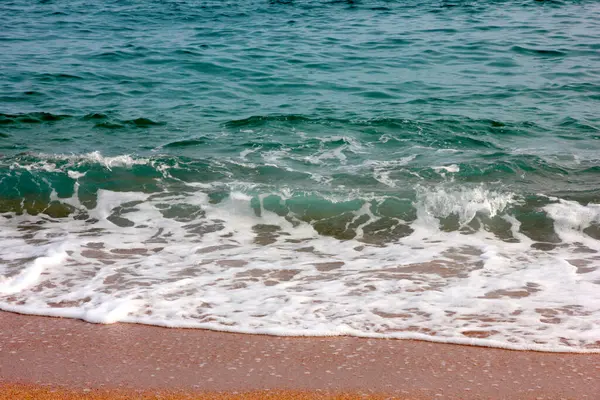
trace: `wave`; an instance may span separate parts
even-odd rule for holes
[[[67,119],[72,117],[69,115],[65,115],[55,114],[44,112],[31,112],[33,113],[14,114],[10,114],[0,113],[0,125],[17,124],[37,124],[45,122],[55,122]]]
[[[140,191],[150,193],[185,190],[188,186],[195,188],[199,185],[215,205],[228,200],[233,193],[243,192],[251,199],[251,208],[258,217],[264,210],[310,224],[320,235],[343,239],[352,238],[369,242],[390,243],[397,239],[401,232],[410,233],[409,226],[418,220],[441,226],[445,231],[471,231],[483,227],[504,240],[512,238],[501,218],[511,216],[519,221],[521,232],[533,241],[552,242],[554,217],[546,210],[540,212],[540,208],[555,202],[552,196],[507,189],[484,183],[470,183],[472,176],[481,176],[483,171],[465,163],[426,167],[410,167],[417,157],[413,156],[393,161],[369,160],[361,164],[348,166],[348,173],[336,173],[329,176],[281,167],[280,158],[288,153],[280,150],[268,150],[264,157],[273,164],[254,164],[247,161],[205,160],[168,156],[139,157],[130,155],[104,156],[98,152],[76,155],[23,154],[0,159],[0,212],[8,212],[65,216],[78,212],[71,204],[96,207],[99,191],[106,190],[123,192]],[[595,191],[569,192],[562,198],[582,205],[600,201]],[[363,151],[361,147],[352,150],[353,142],[343,138],[331,137],[321,144],[330,144],[357,152]],[[517,174],[519,170],[506,170],[495,166],[490,174]],[[327,150],[321,160],[326,160],[327,154],[337,157],[335,151]],[[363,207],[368,207],[369,213],[355,215]],[[174,142],[178,146],[195,145],[187,142]],[[76,203],[62,200],[76,196]],[[251,156],[253,152],[246,152],[242,158]],[[354,186],[339,185],[352,182]]]
[[[531,127],[536,125],[531,122],[523,123],[505,122],[489,119],[474,119],[466,117],[462,117],[454,119],[443,118],[435,119],[429,119],[426,121],[412,120],[405,118],[351,118],[345,119],[328,117],[326,118],[313,117],[297,114],[284,114],[280,115],[275,114],[271,115],[257,115],[242,119],[224,122],[224,126],[232,128],[247,127],[265,125],[274,122],[299,123],[312,123],[323,124],[334,123],[365,126],[384,126],[399,127],[417,123],[427,125],[441,125],[461,127],[473,125],[476,126],[484,126],[493,128],[510,127],[511,125],[518,126],[524,126]]]
[[[5,310],[77,318],[96,323],[131,322],[177,327],[193,327],[238,332],[284,335],[352,335],[366,337],[408,338],[518,349],[567,352],[600,352],[595,324],[599,317],[597,283],[600,279],[597,257],[600,243],[586,232],[600,222],[600,206],[541,196],[532,197],[449,181],[442,185],[420,185],[406,191],[407,196],[356,191],[314,192],[250,185],[240,182],[183,182],[167,175],[152,176],[161,183],[150,188],[131,181],[145,179],[123,173],[156,166],[157,160],[127,156],[105,157],[95,153],[85,155],[52,157],[53,168],[39,164],[36,171],[56,173],[74,187],[67,197],[51,184],[47,201],[38,203],[38,214],[26,208],[32,199],[21,198],[22,211],[6,209],[7,197],[0,199],[3,229],[0,233],[0,307]],[[525,234],[540,223],[538,219],[527,228],[526,212],[542,213],[557,238],[552,247]],[[112,174],[110,181],[130,182],[121,188],[98,185],[97,176],[106,179],[106,173]],[[89,165],[103,167],[104,173],[77,169]],[[180,160],[170,168],[180,168],[187,160]]]
[[[112,118],[107,114],[99,113],[93,113],[80,116],[61,114],[56,114],[45,112],[33,112],[29,113],[13,114],[0,113],[0,125],[53,123],[65,120],[73,119],[77,119],[81,121],[88,121],[95,122],[96,127],[109,127],[114,126],[123,127],[127,126],[140,127],[148,127],[165,125],[165,122],[157,122],[147,118],[141,117],[133,119],[125,119],[121,120]]]

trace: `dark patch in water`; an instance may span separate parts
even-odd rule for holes
[[[563,57],[567,55],[564,51],[547,49],[538,49],[525,47],[523,46],[516,45],[511,47],[511,51],[521,54],[528,55],[540,56],[545,57]]]
[[[33,112],[35,113],[19,114],[6,114],[0,113],[0,124],[12,124],[16,123],[33,124],[37,124],[45,122],[54,122],[66,119],[72,117],[68,115],[60,115],[43,112]]]
[[[202,138],[184,140],[172,142],[167,144],[162,147],[164,148],[173,148],[188,147],[207,144],[206,143],[208,142],[208,138],[204,137],[200,137]]]

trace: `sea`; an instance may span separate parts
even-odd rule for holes
[[[96,324],[121,322],[255,334],[412,339],[523,350],[600,353],[600,2],[588,0],[396,0],[102,0],[4,0],[0,2],[0,309],[18,313],[82,319]]]

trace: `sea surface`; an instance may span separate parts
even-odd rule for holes
[[[279,335],[350,335],[366,337],[407,338],[517,349],[570,352],[600,352],[600,1],[480,1],[170,0],[5,0],[0,3],[0,309],[23,313],[77,318],[96,323],[126,322]]]

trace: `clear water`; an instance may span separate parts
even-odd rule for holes
[[[64,316],[104,323],[120,321],[282,335],[346,335],[405,338],[549,351],[600,352],[600,5],[595,1],[199,1],[15,1],[0,3],[0,309],[25,313]]]

